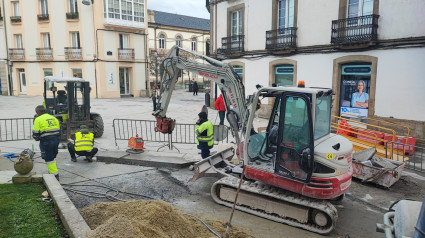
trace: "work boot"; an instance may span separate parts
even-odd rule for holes
[[[72,157],[71,160],[73,162],[77,162],[77,159],[74,157]]]
[[[86,160],[90,163],[93,161],[92,158],[92,156],[86,156]]]
[[[55,177],[58,181],[59,183],[59,174],[56,174]]]

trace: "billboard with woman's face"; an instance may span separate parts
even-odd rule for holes
[[[364,65],[343,65],[342,68],[341,77],[340,110],[341,116],[348,117],[367,117],[368,113],[369,103],[370,79],[371,75],[371,64],[366,64]]]

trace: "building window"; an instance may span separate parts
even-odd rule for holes
[[[50,68],[45,68],[43,69],[44,77],[49,76],[53,76],[52,69]]]
[[[69,0],[69,9],[71,13],[78,13],[78,7],[77,0]]]
[[[120,49],[126,49],[130,48],[129,45],[129,35],[127,34],[119,34],[119,43]]]
[[[48,5],[47,0],[40,0],[40,14],[43,15],[48,15]]]
[[[23,45],[22,34],[16,34],[15,36],[16,48],[21,49],[23,49]]]
[[[197,43],[196,45],[197,41],[196,43],[196,38],[194,38],[196,37],[192,38],[192,51],[197,51]]]
[[[80,48],[80,39],[79,32],[70,32],[71,47],[76,48]]]
[[[176,39],[176,45],[179,47],[181,47],[181,36],[177,36]]]
[[[83,78],[82,77],[82,69],[72,69],[72,73],[73,77]]]
[[[351,18],[356,17],[369,15],[373,14],[373,10],[374,0],[349,0],[348,4],[347,17],[347,18]]]
[[[231,36],[242,35],[242,12],[243,11],[239,10],[231,13]]]
[[[48,33],[42,33],[41,36],[42,40],[43,48],[51,48],[50,45],[50,34]]]
[[[13,12],[13,16],[21,16],[20,13],[19,2],[12,2]]]
[[[294,25],[294,0],[280,0],[278,3],[278,29],[288,28],[289,27],[293,27]]]
[[[159,47],[160,49],[164,49],[165,47],[165,36],[164,34],[160,34],[159,39]]]
[[[144,0],[104,0],[104,17],[107,18],[119,19],[127,21],[144,22]]]
[[[206,42],[206,55],[209,56],[210,54],[210,42],[209,38]]]
[[[276,66],[275,67],[275,82],[277,86],[289,86],[293,85],[294,71],[294,66],[292,65],[278,65]]]
[[[242,81],[243,79],[243,66],[238,65],[234,65],[233,68],[235,72],[240,78]]]

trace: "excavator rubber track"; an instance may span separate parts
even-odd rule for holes
[[[336,208],[330,203],[325,200],[319,200],[310,198],[274,187],[256,182],[244,181],[241,186],[236,205],[236,209],[271,220],[307,230],[313,232],[321,234],[329,234],[335,227],[338,216]],[[233,176],[225,176],[213,184],[211,190],[211,194],[215,202],[230,207],[232,207],[240,179]]]

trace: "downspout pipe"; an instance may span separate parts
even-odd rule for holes
[[[13,91],[12,74],[11,76],[12,68],[11,70],[12,66],[11,65],[12,63],[9,58],[9,55],[10,54],[6,53],[7,72],[8,82],[8,84],[9,96],[13,96]],[[5,5],[5,1],[2,1],[3,16],[4,26],[4,33],[5,39],[6,51],[7,53],[8,52],[8,46],[7,29]]]

